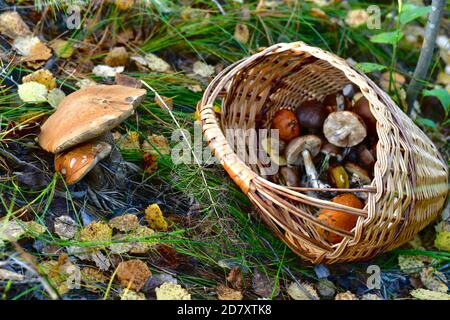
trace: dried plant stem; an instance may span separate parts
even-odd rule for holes
[[[421,90],[422,84],[419,82],[426,77],[432,58],[437,35],[439,29],[440,21],[445,3],[445,0],[432,0],[432,10],[429,15],[425,31],[425,35],[420,54],[413,77],[407,90],[407,101],[408,105],[407,114],[411,114],[416,99],[419,91]]]

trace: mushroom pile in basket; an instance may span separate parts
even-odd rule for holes
[[[367,192],[344,192],[351,189],[356,190],[371,184],[376,156],[376,149],[378,138],[376,130],[376,121],[370,110],[368,100],[351,84],[346,84],[340,92],[328,95],[322,102],[314,100],[305,101],[294,110],[282,109],[275,112],[270,125],[272,129],[278,130],[278,139],[273,136],[261,140],[261,146],[275,164],[280,167],[276,174],[268,176],[269,180],[292,188],[307,188],[309,194],[313,196],[351,207],[362,209],[367,198]],[[318,212],[318,219],[334,227],[349,231],[355,227],[357,220],[357,216],[334,210],[323,209]],[[336,243],[342,240],[341,236],[319,228],[318,232],[329,242]]]

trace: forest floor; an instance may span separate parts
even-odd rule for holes
[[[0,53],[1,59],[0,106],[0,292],[2,299],[155,299],[158,292],[193,299],[308,299],[427,299],[431,296],[447,299],[450,274],[450,254],[441,243],[436,244],[436,236],[448,236],[449,224],[439,219],[427,227],[409,244],[368,261],[314,266],[298,257],[258,219],[247,197],[239,190],[220,165],[175,164],[169,153],[179,142],[171,139],[173,131],[182,128],[194,139],[199,137],[194,128],[196,106],[209,82],[226,66],[275,43],[301,41],[332,52],[348,60],[386,90],[401,108],[406,111],[405,93],[419,56],[424,26],[429,8],[412,1],[403,4],[400,20],[398,4],[385,1],[374,2],[380,10],[380,28],[367,28],[367,21],[359,22],[350,13],[357,9],[366,10],[372,3],[351,1],[215,1],[193,0],[167,1],[93,1],[71,5],[74,1],[0,1]],[[112,133],[130,169],[124,185],[99,191],[90,191],[84,181],[68,187],[53,168],[53,155],[42,150],[36,142],[40,124],[54,111],[60,97],[92,83],[113,84],[122,81],[144,84],[148,94],[135,113]],[[448,162],[450,152],[448,138],[449,76],[444,70],[449,60],[448,52],[437,49],[418,106],[411,117],[430,137]],[[18,90],[25,76],[42,69],[50,70],[50,79],[34,78],[32,83],[45,82],[46,89],[53,89],[38,103],[26,102],[29,95],[35,97],[37,88],[31,85],[19,95]],[[137,217],[141,225],[128,232],[117,233],[117,229],[126,228],[125,213]],[[380,269],[379,286],[372,287],[370,265]],[[145,266],[136,263],[125,266],[135,279],[130,282],[120,265],[128,261],[142,261]],[[447,9],[439,35],[448,34],[449,18]],[[163,221],[149,222],[148,215],[159,213],[155,204],[161,209]],[[30,41],[39,41],[39,51],[33,52]],[[433,106],[427,96],[437,97]],[[162,96],[162,102],[149,87]],[[128,77],[113,76],[117,72]]]

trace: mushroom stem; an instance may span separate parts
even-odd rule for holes
[[[310,151],[306,149],[302,151],[302,155],[305,167],[305,170],[310,182],[312,187],[315,188],[329,188],[330,186],[322,182],[318,179],[318,174],[311,157]]]

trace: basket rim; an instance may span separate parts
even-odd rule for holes
[[[362,94],[369,102],[370,109],[377,122],[376,128],[379,138],[379,145],[383,145],[382,137],[380,137],[380,128],[390,120],[374,107],[378,107],[381,110],[387,110],[393,122],[401,128],[393,127],[397,134],[405,136],[401,129],[404,116],[395,113],[402,112],[387,94],[382,90],[368,77],[350,65],[343,59],[333,53],[308,45],[301,41],[290,43],[279,43],[267,48],[260,52],[235,62],[224,69],[210,82],[197,106],[197,110],[200,116],[203,133],[211,149],[216,157],[230,176],[246,195],[253,198],[261,185],[267,189],[272,188],[291,195],[309,202],[316,207],[326,207],[359,215],[356,226],[351,230],[353,237],[344,237],[342,241],[330,245],[332,252],[321,251],[320,255],[314,257],[314,261],[321,261],[326,256],[327,261],[337,261],[346,248],[357,245],[363,236],[363,230],[371,224],[377,215],[374,205],[384,198],[383,178],[389,169],[387,162],[387,156],[382,148],[377,148],[377,157],[375,165],[373,178],[369,186],[368,199],[363,209],[356,209],[334,203],[328,200],[324,200],[309,196],[304,193],[268,180],[258,174],[237,156],[226,140],[217,116],[213,110],[214,102],[227,87],[230,80],[244,68],[251,65],[259,59],[269,55],[282,53],[288,51],[306,53],[318,59],[327,61],[331,66],[341,71],[349,81],[359,88]],[[401,223],[392,239],[381,247],[380,251],[392,246],[405,227],[405,223]],[[429,138],[422,131],[420,138],[433,146],[440,161],[444,163],[442,156]],[[407,218],[414,208],[415,197],[409,199],[411,204],[404,209],[404,214]],[[288,239],[282,237],[285,241],[298,255],[305,256],[299,249],[291,246]],[[410,158],[406,170],[414,168],[415,158]],[[413,177],[407,176],[408,180],[415,189],[416,186]],[[406,137],[404,142],[406,147],[410,147],[411,141]],[[402,216],[396,218],[398,222],[406,218]],[[444,164],[444,170],[448,176],[448,169]],[[412,124],[412,119],[408,119]]]

